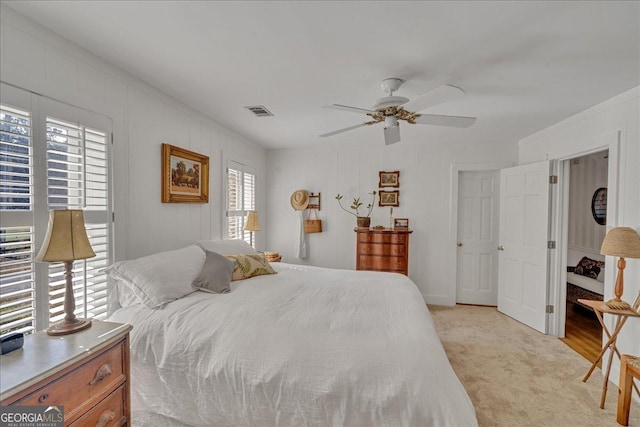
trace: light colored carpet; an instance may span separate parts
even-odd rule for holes
[[[592,364],[554,337],[546,336],[500,313],[493,307],[459,306],[451,307],[429,306],[439,336],[455,371],[468,393],[476,409],[479,426],[619,426],[616,422],[618,388],[610,381],[604,410],[599,408],[603,377],[599,367],[585,384],[582,379]],[[640,403],[632,401],[630,426],[640,426]]]

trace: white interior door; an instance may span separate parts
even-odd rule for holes
[[[457,248],[456,302],[460,303],[497,306],[498,272],[498,255],[496,249],[498,242],[498,210],[500,182],[500,176],[498,171],[463,171],[459,173],[458,186],[458,205]]]
[[[546,317],[548,271],[549,191],[550,161],[546,161],[501,170],[500,176],[500,233],[498,250],[499,256],[499,275],[498,310],[503,313],[541,332],[546,333]]]

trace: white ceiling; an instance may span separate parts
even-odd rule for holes
[[[342,2],[82,1],[2,1],[9,6],[222,123],[242,135],[269,148],[300,147],[334,143],[383,145],[382,125],[361,128],[329,138],[320,138],[316,135],[363,122],[368,117],[322,107],[334,103],[370,108],[384,94],[378,85],[383,78],[396,77],[408,80],[396,94],[412,99],[446,82],[466,91],[466,97],[431,108],[426,113],[477,116],[476,124],[467,129],[401,124],[402,144],[424,144],[430,141],[465,142],[513,142],[640,84],[640,3],[636,1],[614,2],[461,1],[401,2],[362,1]],[[276,117],[256,118],[243,106],[264,104]]]

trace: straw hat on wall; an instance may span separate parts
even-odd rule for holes
[[[309,192],[306,190],[296,190],[291,196],[291,204],[294,210],[305,210],[309,203]]]

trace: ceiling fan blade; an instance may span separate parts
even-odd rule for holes
[[[418,112],[433,106],[456,99],[464,95],[464,91],[457,87],[449,85],[443,85],[424,94],[402,105],[402,108],[407,111],[414,112]]]
[[[354,129],[368,125],[373,124],[370,122],[367,122],[363,123],[344,128],[330,132],[323,134],[319,135],[319,137],[326,137],[331,136],[348,131]]]
[[[390,145],[398,142],[401,140],[400,137],[399,125],[395,125],[397,126],[385,127],[384,129],[385,145]]]
[[[463,128],[469,127],[475,123],[476,119],[475,117],[454,116],[448,115],[444,115],[422,114],[415,118],[415,124],[422,124]]]
[[[373,110],[372,110],[349,106],[337,104],[333,104],[325,107],[335,109],[359,113],[370,114],[374,114],[377,112]]]

